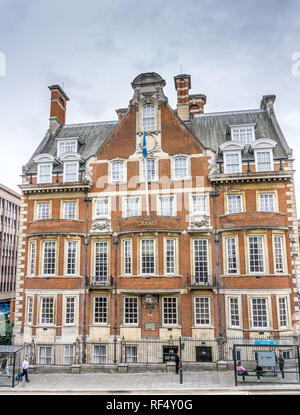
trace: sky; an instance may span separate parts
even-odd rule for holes
[[[275,112],[288,144],[292,148],[295,161],[295,179],[298,212],[300,212],[300,137],[300,2],[296,0],[185,0],[84,0],[0,0],[0,183],[20,192],[22,165],[26,164],[44,136],[49,125],[50,97],[49,85],[60,84],[71,100],[67,103],[67,124],[75,123],[117,120],[116,109],[126,107],[133,95],[131,83],[136,76],[143,72],[157,72],[167,81],[164,91],[172,108],[176,109],[176,94],[173,77],[182,72],[191,75],[191,94],[202,93],[208,97],[205,112],[227,111],[259,108],[262,95],[276,94]]]

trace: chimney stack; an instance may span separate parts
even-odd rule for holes
[[[181,74],[174,77],[175,87],[175,88],[177,92],[177,113],[179,117],[180,118],[184,121],[190,120],[189,119],[189,91],[191,87],[191,79],[190,75],[185,74]]]
[[[53,85],[48,87],[51,92],[51,96],[50,117],[50,127],[54,128],[65,124],[66,112],[66,102],[70,100],[63,90],[59,85]]]
[[[200,94],[189,95],[189,110],[191,115],[200,114],[204,113],[204,106],[206,103],[206,95]]]

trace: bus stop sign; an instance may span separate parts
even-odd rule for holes
[[[258,356],[258,362],[259,366],[264,367],[275,367],[276,365],[276,359],[275,352],[257,352]]]

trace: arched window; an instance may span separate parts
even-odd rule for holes
[[[155,130],[155,106],[152,104],[145,104],[142,108],[142,119],[143,131],[151,131]]]

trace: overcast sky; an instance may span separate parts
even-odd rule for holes
[[[0,139],[1,146],[0,183],[19,191],[21,168],[29,159],[44,136],[49,124],[50,94],[47,86],[60,83],[69,97],[66,123],[77,123],[118,119],[114,110],[127,106],[133,94],[130,82],[141,72],[158,72],[166,81],[165,93],[172,107],[177,108],[173,77],[182,71],[191,75],[192,93],[203,93],[207,95],[206,112],[238,110],[259,108],[262,95],[276,94],[275,112],[290,147],[294,149],[295,169],[300,165],[300,67],[292,59],[293,55],[300,60],[300,2],[296,0],[254,0],[248,1],[234,0],[115,0],[0,0],[0,57],[6,56],[6,76],[0,76]],[[300,213],[300,166],[295,174],[298,206]],[[0,75],[4,72],[0,58]]]

